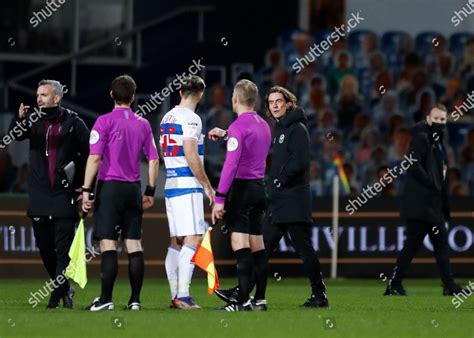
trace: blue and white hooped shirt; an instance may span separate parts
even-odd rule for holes
[[[164,161],[166,169],[165,197],[169,198],[197,192],[203,193],[203,188],[199,181],[195,178],[190,169],[184,154],[183,143],[183,139],[195,139],[198,143],[198,153],[202,162],[204,162],[204,136],[202,133],[202,122],[199,116],[189,109],[184,107],[176,106],[165,115],[162,120],[160,126],[160,144],[163,151]]]

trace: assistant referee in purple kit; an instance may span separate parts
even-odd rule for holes
[[[91,311],[112,310],[114,306],[112,299],[112,293],[118,270],[117,251],[117,243],[119,236],[123,239],[129,258],[129,276],[132,293],[126,308],[130,310],[141,310],[140,293],[143,284],[144,268],[143,250],[141,244],[141,226],[143,209],[151,207],[154,202],[155,183],[158,173],[158,153],[149,122],[135,114],[129,107],[135,98],[136,85],[134,79],[127,75],[122,75],[113,80],[110,95],[115,105],[113,111],[98,118],[91,132],[90,141],[90,155],[88,159],[83,189],[83,211],[88,212],[94,202],[89,199],[94,179],[98,171],[98,185],[95,206],[94,239],[100,240],[101,258],[101,295],[95,299],[87,309]],[[148,161],[148,183],[142,200],[140,181],[140,156],[143,151]]]

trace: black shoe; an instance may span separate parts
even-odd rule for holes
[[[75,291],[73,287],[70,287],[67,292],[62,298],[64,308],[67,308],[72,309],[74,306],[73,298],[75,294]]]
[[[471,292],[465,288],[463,288],[459,285],[455,283],[453,283],[449,285],[443,285],[443,295],[446,296],[453,296],[457,294],[462,293],[468,294]]]
[[[266,311],[268,310],[267,303],[265,299],[261,300],[253,300],[251,301],[252,305],[253,311]]]
[[[386,292],[385,290],[384,296],[406,296],[408,295],[406,291],[403,287],[401,283],[389,283],[389,285],[387,285]]]
[[[235,303],[231,303],[225,306],[218,309],[218,311],[229,312],[249,311],[254,311],[252,303],[250,300],[243,304]]]
[[[220,299],[229,304],[234,304],[238,303],[237,298],[238,300],[239,292],[239,286],[238,288],[237,286],[229,289],[218,289],[213,292],[220,298]]]
[[[328,299],[327,298],[325,292],[320,292],[322,293],[312,294],[311,296],[305,303],[300,306],[300,307],[313,308],[325,308],[329,307]]]
[[[46,307],[48,309],[58,309],[59,307],[59,301],[53,300],[49,300],[49,301]]]
[[[100,301],[100,297],[96,297],[92,303],[92,304],[85,308],[85,310],[91,311],[94,312],[108,310],[113,310],[114,308],[114,306],[112,302],[109,302],[103,303]]]

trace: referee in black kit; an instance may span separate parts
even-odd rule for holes
[[[63,273],[70,261],[69,250],[74,237],[74,228],[79,218],[77,200],[79,196],[78,192],[84,176],[85,165],[89,151],[88,146],[89,130],[80,117],[74,112],[61,106],[61,102],[63,95],[63,87],[57,80],[43,80],[38,84],[37,95],[37,103],[38,109],[30,113],[30,107],[20,104],[18,115],[14,117],[10,125],[10,130],[17,134],[16,140],[20,141],[29,139],[28,193],[29,197],[27,214],[32,220],[35,238],[44,265],[51,279],[57,283],[52,283],[55,287],[51,294],[47,308],[52,309],[58,308],[61,298],[65,308],[72,308],[74,291]],[[74,162],[75,171],[74,180],[69,183],[66,179],[64,168]]]
[[[97,195],[95,205],[94,239],[100,240],[101,258],[101,296],[95,298],[87,310],[92,311],[113,310],[112,293],[118,270],[117,243],[119,236],[123,239],[128,254],[129,262],[128,268],[131,293],[126,310],[141,310],[140,294],[143,282],[144,270],[144,261],[141,243],[142,231],[141,227],[143,210],[154,205],[155,182],[158,175],[158,155],[150,123],[145,119],[135,114],[130,107],[135,98],[136,83],[129,75],[123,75],[113,79],[110,93],[115,105],[112,111],[98,118],[91,132],[90,143],[90,150],[83,187],[83,211],[87,212],[94,202],[89,199],[94,178],[98,172]],[[142,199],[140,181],[140,153],[144,153],[148,161],[148,184]]]
[[[298,254],[302,259],[306,276],[310,279],[312,296],[301,306],[311,308],[328,307],[328,300],[325,293],[326,288],[321,275],[320,263],[311,242],[313,224],[311,198],[309,183],[310,149],[310,142],[303,110],[297,107],[297,100],[294,94],[282,86],[274,86],[270,90],[265,99],[267,114],[274,118],[277,124],[276,134],[273,140],[273,153],[269,175],[270,211],[271,226],[264,232],[265,247],[268,255],[272,254],[285,233],[289,233],[293,244]],[[223,300],[230,303],[234,301],[238,291],[238,287],[226,290],[216,290],[216,294]],[[210,132],[217,136],[221,135],[223,131],[216,129]]]
[[[448,160],[446,150],[443,144],[443,134],[447,121],[447,110],[444,105],[438,104],[432,108],[426,117],[426,121],[422,121],[413,127],[412,134],[412,140],[408,151],[416,161],[407,171],[405,184],[401,199],[401,217],[406,221],[407,231],[404,247],[400,253],[395,267],[384,295],[392,295],[407,296],[406,291],[402,285],[402,281],[414,256],[428,233],[432,243],[437,264],[440,271],[443,284],[443,295],[453,295],[462,291],[461,287],[454,282],[449,259],[449,249],[447,229],[445,225],[450,219],[450,213],[448,200],[446,174],[448,169]]]

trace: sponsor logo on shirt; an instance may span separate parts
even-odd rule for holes
[[[232,137],[230,137],[227,142],[227,151],[230,152],[235,151],[238,147],[239,146],[238,141],[236,138]]]
[[[99,133],[95,130],[92,130],[90,136],[90,138],[89,143],[91,144],[95,144],[99,141],[100,137]]]

